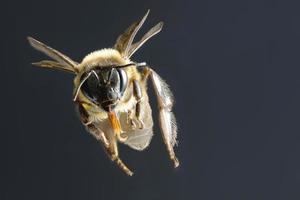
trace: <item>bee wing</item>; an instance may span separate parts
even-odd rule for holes
[[[60,70],[73,73],[74,71],[67,67],[66,66],[54,61],[47,60],[43,60],[43,61],[32,63],[32,65],[39,66],[39,67],[48,68]]]
[[[76,72],[76,67],[78,63],[74,61],[65,55],[58,51],[48,46],[43,43],[38,41],[31,37],[28,37],[28,40],[31,46],[37,50],[44,53],[45,54],[55,60],[56,61],[44,61],[33,63],[34,65],[46,68],[49,68],[62,70],[74,73]]]
[[[163,22],[159,22],[158,24],[153,27],[143,36],[141,40],[131,45],[131,46],[128,53],[128,57],[130,58],[144,43],[152,37],[161,31],[163,26]]]
[[[127,57],[130,47],[136,34],[141,27],[145,21],[150,11],[151,10],[148,10],[141,20],[138,21],[133,23],[132,25],[128,27],[124,33],[119,36],[115,44],[115,48],[122,54]]]
[[[119,36],[116,42],[115,47],[121,54],[128,58],[130,58],[146,41],[156,34],[160,32],[163,26],[163,25],[162,21],[148,31],[142,38],[140,41],[133,44],[133,41],[137,33],[144,23],[150,11],[149,9],[142,19],[138,21],[133,23],[123,34]]]
[[[151,69],[150,70],[150,75],[157,98],[159,109],[159,116],[160,126],[162,133],[163,138],[168,150],[170,158],[174,161],[174,165],[176,168],[179,164],[179,162],[175,155],[173,148],[176,143],[177,145],[177,129],[176,120],[174,114],[173,115],[172,110],[173,102],[174,102],[172,93],[167,84],[156,72]]]

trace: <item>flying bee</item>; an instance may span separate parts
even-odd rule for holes
[[[133,173],[123,162],[119,156],[117,145],[118,142],[125,144],[134,149],[140,151],[145,149],[149,144],[153,135],[153,127],[152,112],[147,93],[147,81],[149,77],[153,85],[158,103],[160,128],[162,133],[163,140],[166,146],[170,158],[174,163],[175,168],[179,166],[179,162],[175,155],[173,148],[176,143],[177,131],[176,120],[172,112],[173,100],[172,94],[168,86],[162,78],[152,69],[145,63],[138,63],[130,60],[130,57],[150,38],[160,32],[163,26],[163,21],[153,27],[137,42],[133,42],[134,38],[149,14],[149,9],[144,17],[130,26],[124,33],[119,36],[113,48],[107,48],[95,51],[85,56],[81,63],[76,62],[60,52],[30,37],[28,39],[31,46],[37,50],[42,52],[55,61],[45,60],[32,64],[41,67],[62,70],[75,74],[74,85],[73,99],[81,121],[86,128],[96,139],[102,143],[105,150],[111,159],[128,175],[133,175]]]

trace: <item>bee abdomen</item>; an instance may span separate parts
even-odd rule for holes
[[[151,128],[143,129],[138,129],[134,131],[126,133],[124,134],[128,136],[128,137],[126,141],[123,143],[125,144],[136,150],[142,151],[143,150],[148,147],[151,141],[153,135],[152,126]]]

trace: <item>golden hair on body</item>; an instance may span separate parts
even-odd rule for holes
[[[153,126],[152,113],[147,93],[147,81],[149,77],[153,84],[158,103],[160,126],[164,142],[166,146],[171,160],[173,160],[175,168],[180,164],[175,155],[173,148],[176,143],[177,131],[176,120],[172,112],[173,100],[172,94],[168,86],[158,74],[145,63],[136,63],[129,58],[150,38],[161,31],[163,25],[162,21],[153,27],[137,42],[133,42],[135,35],[141,27],[149,14],[149,9],[144,17],[140,20],[132,24],[123,34],[119,36],[113,48],[106,48],[88,54],[79,64],[60,52],[28,36],[29,44],[37,50],[42,52],[54,60],[44,60],[33,64],[40,67],[55,69],[66,71],[75,74],[74,85],[73,99],[81,121],[86,128],[96,139],[102,143],[111,160],[115,162],[125,173],[131,176],[133,173],[123,162],[119,156],[117,145],[118,142],[125,144],[132,148],[140,151],[145,149],[150,143],[153,134],[152,130]]]

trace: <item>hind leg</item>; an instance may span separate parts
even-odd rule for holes
[[[146,76],[150,75],[150,78],[153,84],[153,85],[156,95],[158,103],[159,115],[160,126],[164,142],[167,148],[169,155],[170,159],[174,162],[174,167],[178,167],[179,165],[179,161],[176,156],[173,148],[177,142],[176,140],[177,134],[177,129],[175,117],[172,111],[173,101],[173,96],[168,86],[160,76],[155,72],[151,69],[150,68],[146,69]]]

